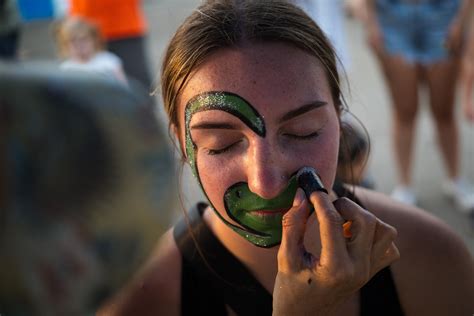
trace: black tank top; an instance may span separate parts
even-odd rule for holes
[[[181,315],[227,315],[226,304],[239,315],[272,315],[272,295],[256,280],[248,269],[223,246],[203,221],[202,216],[207,204],[199,202],[189,213],[188,218],[183,218],[174,226],[174,237],[182,256],[181,297]],[[392,316],[403,315],[395,285],[392,277],[391,270],[387,267],[379,272],[365,285],[360,289],[360,315],[364,316],[379,315]],[[334,189],[338,196],[345,196],[357,202],[356,198],[342,186],[336,185]]]

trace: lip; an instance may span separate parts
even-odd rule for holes
[[[249,212],[250,214],[260,216],[271,216],[282,215],[286,213],[289,209],[290,208],[286,208],[284,209],[266,210],[254,210]]]

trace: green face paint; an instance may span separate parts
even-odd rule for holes
[[[185,110],[186,150],[187,158],[194,174],[198,179],[200,181],[196,164],[196,159],[195,155],[196,147],[192,139],[190,129],[190,122],[193,115],[199,112],[211,110],[221,110],[229,113],[237,117],[253,130],[258,135],[265,138],[265,127],[263,119],[257,111],[246,101],[238,95],[226,92],[208,92],[199,95],[190,100],[187,104]]]
[[[235,221],[240,224],[243,228],[235,225],[224,219],[211,203],[211,206],[222,221],[247,240],[257,246],[262,247],[271,247],[277,245],[281,242],[282,218],[282,210],[286,210],[291,207],[297,187],[296,177],[292,177],[286,189],[276,198],[269,200],[263,199],[250,191],[246,183],[239,183],[230,187],[223,196],[227,214]],[[197,96],[188,102],[185,109],[186,151],[188,162],[204,193],[208,197],[202,185],[197,166],[196,146],[191,137],[190,124],[192,116],[198,112],[212,110],[221,110],[236,116],[260,137],[265,137],[265,127],[263,119],[257,111],[246,101],[237,95],[226,92],[208,92]],[[270,213],[275,210],[275,214]]]
[[[292,205],[297,188],[296,176],[292,176],[286,189],[278,196],[270,200],[264,199],[251,192],[247,183],[239,183],[229,188],[224,195],[224,202],[227,214],[235,221],[244,227],[248,232],[252,232],[253,235],[243,236],[253,243],[258,242],[260,246],[267,247],[271,247],[280,243],[282,234],[282,219],[283,215]]]

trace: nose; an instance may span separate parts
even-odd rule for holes
[[[272,199],[279,195],[288,185],[288,177],[285,171],[285,167],[284,160],[279,150],[274,148],[266,139],[255,141],[248,153],[247,162],[247,178],[250,191],[265,199]]]

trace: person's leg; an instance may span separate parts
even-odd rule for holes
[[[416,204],[416,197],[412,189],[411,184],[412,180],[411,175],[413,148],[415,138],[415,131],[418,108],[418,97],[419,71],[417,66],[406,61],[401,57],[384,53],[378,54],[378,58],[382,67],[387,85],[391,95],[392,111],[392,134],[395,162],[398,173],[398,183],[392,193],[392,197],[397,200],[412,205]]]
[[[401,185],[409,187],[411,184],[411,169],[412,163],[413,145],[415,138],[415,126],[418,108],[418,91],[419,77],[418,70],[416,66],[407,62],[402,58],[398,56],[385,55],[379,57],[391,96],[392,106],[392,133],[395,159],[399,174],[398,180]]]
[[[455,116],[454,104],[455,98],[455,92],[458,64],[457,60],[453,59],[447,59],[447,60],[435,63],[424,68],[426,76],[426,80],[429,89],[430,105],[435,125],[440,150],[444,161],[449,179],[456,179],[459,175],[459,144],[458,125]]]
[[[449,180],[445,183],[444,188],[445,192],[453,198],[461,210],[467,212],[474,211],[474,192],[471,185],[464,179],[460,175],[460,144],[458,128],[458,123],[455,116],[455,90],[458,65],[458,60],[450,59],[445,61],[436,63],[426,68],[426,76],[430,92],[430,101],[431,109],[435,123],[441,153],[443,157]]]

